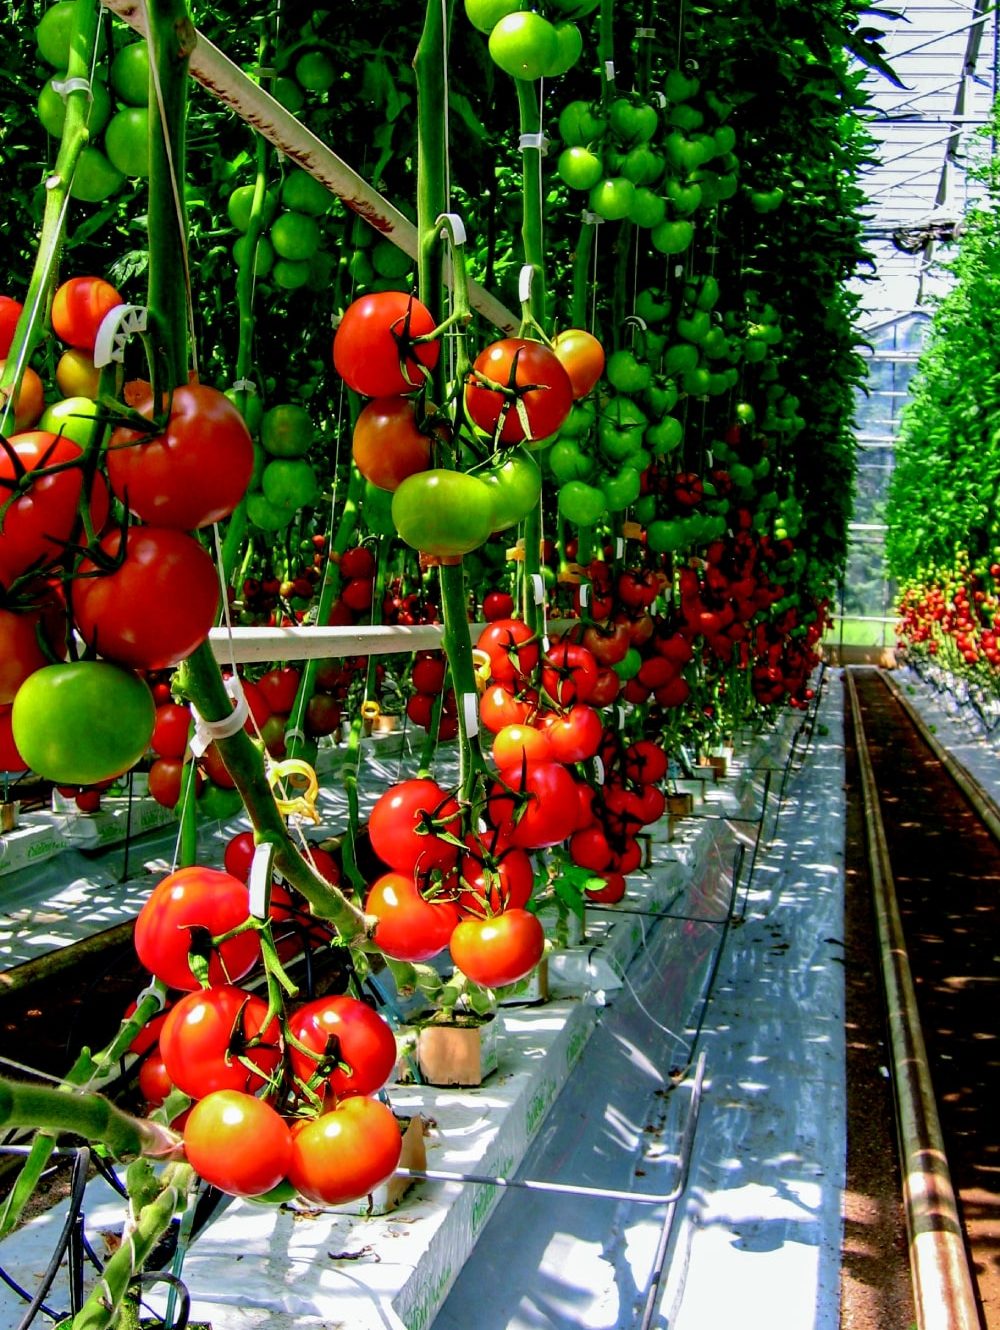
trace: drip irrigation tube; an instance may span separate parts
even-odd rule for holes
[[[887,1011],[897,1118],[899,1149],[914,1301],[920,1330],[981,1330],[975,1293],[936,1106],[873,771],[852,671],[845,671],[852,715],[865,814],[867,847],[872,879],[878,940]]]

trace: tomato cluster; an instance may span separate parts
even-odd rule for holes
[[[186,1157],[209,1183],[232,1195],[257,1197],[284,1183],[311,1201],[332,1204],[366,1195],[392,1174],[398,1162],[402,1136],[390,1109],[374,1098],[391,1076],[396,1060],[396,1040],[388,1023],[370,1005],[345,993],[316,998],[284,1012],[271,1012],[265,999],[240,985],[261,961],[260,934],[250,918],[249,890],[244,879],[253,857],[253,835],[244,832],[226,847],[227,871],[192,866],[170,874],[155,887],[136,921],[135,944],[141,962],[176,995],[165,1014],[144,1030],[132,1050],[143,1054],[138,1083],[151,1104],[160,1104],[176,1089],[196,1102],[182,1122]],[[306,920],[288,888],[272,884],[268,923],[280,955],[287,957],[318,924]],[[336,883],[340,871],[323,849],[310,850],[316,870]]]

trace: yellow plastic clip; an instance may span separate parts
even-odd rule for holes
[[[515,545],[506,549],[506,559],[509,561],[523,562],[525,559],[525,552],[523,539],[519,539]]]
[[[319,791],[318,779],[313,767],[301,759],[287,759],[271,765],[268,772],[268,783],[273,792],[278,782],[287,781],[291,787],[298,788],[300,792],[289,798],[275,796],[275,803],[282,816],[300,815],[318,824],[322,820],[316,807]]]
[[[373,721],[378,718],[381,713],[380,703],[374,699],[369,699],[362,702],[360,715],[365,720]]]
[[[487,652],[478,648],[474,648],[472,654],[479,691],[483,691],[488,686],[492,671],[491,658]]]

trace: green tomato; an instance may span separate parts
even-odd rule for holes
[[[265,466],[261,479],[261,488],[266,499],[277,508],[284,509],[291,515],[303,507],[313,505],[319,497],[320,489],[314,469],[308,462],[300,459],[276,458]]]
[[[306,213],[285,210],[279,213],[271,225],[269,237],[276,253],[283,259],[295,262],[309,261],[316,253],[319,248],[321,238],[319,226],[314,217]]]
[[[85,397],[76,396],[54,403],[47,408],[38,422],[37,428],[58,435],[60,434],[84,448],[90,443],[94,420],[98,412],[98,405],[96,401]]]
[[[263,279],[272,269],[274,262],[274,250],[266,235],[259,235],[254,252],[254,274],[256,278]],[[249,249],[247,235],[242,235],[234,242],[232,251],[234,260],[238,267],[242,267],[247,261]]]
[[[731,125],[719,125],[713,133],[717,151],[717,155],[722,156],[732,152],[737,140],[736,132]]]
[[[649,423],[646,414],[630,397],[616,396],[610,399],[601,411],[598,427],[598,438],[601,449],[605,456],[614,461],[624,461],[643,445],[643,433]]]
[[[620,349],[613,353],[607,361],[606,376],[613,387],[619,392],[629,395],[636,395],[650,386],[652,375],[650,367],[638,360],[632,351],[625,349]]]
[[[687,216],[697,210],[702,201],[702,190],[700,185],[696,183],[683,183],[669,176],[664,184],[664,192],[667,199],[675,211],[683,216]]]
[[[394,523],[401,539],[412,547],[435,557],[454,557],[469,553],[484,543],[494,530],[494,499],[490,486],[474,476],[462,472],[439,469],[432,469],[406,477],[393,494],[391,508]]]
[[[572,189],[586,191],[594,187],[601,179],[604,173],[601,156],[580,145],[565,148],[557,160],[557,172],[565,184]]]
[[[648,288],[644,288],[637,293],[635,304],[635,313],[648,324],[661,322],[669,315],[671,307],[669,297],[662,292],[654,291]]]
[[[664,371],[668,374],[683,374],[696,368],[700,359],[699,348],[691,342],[674,343],[666,350],[663,363]]]
[[[696,310],[687,316],[682,316],[677,319],[676,328],[679,335],[687,341],[701,345],[712,329],[710,314],[706,311]]]
[[[308,411],[300,405],[293,403],[283,403],[270,408],[262,417],[260,425],[261,443],[268,453],[275,457],[291,458],[305,456],[314,438],[314,427]]]
[[[105,661],[77,661],[45,666],[28,676],[15,695],[12,718],[14,740],[27,765],[38,775],[57,784],[91,784],[123,774],[142,757],[148,746],[155,722],[155,706],[149,689],[136,673]]]
[[[90,0],[55,0],[45,11],[35,29],[35,37],[39,53],[46,62],[57,69],[66,69],[69,61],[70,41],[76,23],[78,6],[86,9]],[[99,52],[104,50],[104,28],[99,26]]]
[[[602,483],[602,487],[608,509],[612,512],[624,511],[639,497],[641,490],[641,474],[634,466],[625,464],[616,475],[606,478]]]
[[[289,525],[294,515],[294,510],[274,504],[260,491],[251,491],[246,496],[246,509],[249,522],[258,529],[267,532],[276,532]]]
[[[593,426],[596,420],[596,407],[592,400],[575,401],[569,414],[561,426],[559,432],[560,438],[577,439],[584,437]]]
[[[704,353],[709,359],[722,359],[728,355],[730,348],[730,343],[726,333],[718,326],[711,328],[701,341],[701,346]]]
[[[386,236],[378,240],[372,251],[371,259],[373,267],[378,276],[396,281],[410,273],[414,265],[414,261],[406,252],[399,248]]]
[[[149,80],[149,62],[148,47],[145,39],[126,44],[117,51],[112,62],[109,76],[111,84],[119,99],[133,106],[148,106]]]
[[[578,27],[572,22],[561,22],[554,25],[557,42],[557,54],[546,70],[545,77],[550,78],[560,77],[576,65],[583,51],[583,37]]]
[[[679,519],[669,520],[661,520],[650,521],[647,528],[647,547],[655,553],[673,553],[680,549],[687,543],[688,535],[683,521]]]
[[[654,494],[646,494],[637,499],[633,506],[633,513],[636,521],[645,526],[654,520],[657,509],[657,500]]]
[[[318,217],[327,213],[332,206],[333,196],[321,182],[305,170],[296,167],[291,169],[281,185],[280,198],[284,207],[292,211]]]
[[[521,9],[521,0],[465,0],[465,10],[470,23],[481,32],[489,34],[501,19]]]
[[[592,458],[583,453],[574,439],[559,439],[552,447],[548,456],[549,468],[558,485],[562,485],[571,480],[585,479],[592,473],[594,465]]]
[[[671,108],[667,118],[669,124],[686,132],[692,132],[700,129],[704,122],[704,113],[695,107],[687,103],[681,103]]]
[[[111,163],[101,151],[88,145],[84,147],[80,155],[69,191],[72,198],[89,203],[102,202],[118,191],[124,182],[124,176]]]
[[[665,217],[666,207],[665,200],[652,189],[643,186],[636,188],[632,204],[628,214],[629,220],[638,226],[651,231],[663,223]]]
[[[632,182],[622,177],[608,177],[594,186],[589,195],[590,210],[606,220],[623,220],[628,216],[634,201],[635,187]]]
[[[636,647],[630,646],[623,659],[615,663],[611,667],[622,681],[626,682],[637,675],[643,663],[643,658]]]
[[[295,65],[295,78],[306,91],[321,93],[327,91],[336,80],[337,72],[333,63],[323,50],[311,50],[300,56]]]
[[[560,45],[554,25],[540,15],[531,11],[510,13],[501,18],[491,31],[488,42],[490,55],[499,68],[513,77],[530,81],[546,76],[550,67],[554,65],[560,53]]]
[[[502,531],[513,527],[538,506],[542,487],[542,479],[539,467],[527,452],[515,449],[501,464],[478,473],[480,478],[491,490],[494,506],[493,531]]]
[[[208,779],[196,800],[196,809],[199,816],[210,821],[228,821],[243,812],[243,802],[238,790],[223,787]]]
[[[559,488],[558,501],[559,513],[567,520],[579,526],[590,527],[597,523],[605,514],[607,510],[605,495],[601,489],[590,485],[581,480],[570,480]]]
[[[60,137],[64,127],[66,107],[65,99],[52,86],[54,82],[65,80],[66,72],[53,75],[44,85],[38,97],[37,108],[39,119],[48,134],[54,137]],[[89,112],[86,125],[91,136],[99,134],[109,120],[111,113],[111,99],[107,87],[99,77],[92,82],[92,99],[89,104]]]
[[[581,100],[568,102],[561,112],[558,121],[558,129],[560,137],[567,146],[585,146],[602,139],[607,129],[607,122],[595,109],[592,104]]]
[[[227,215],[234,228],[245,233],[249,226],[255,189],[253,185],[238,186],[231,193],[227,202]],[[276,194],[269,192],[264,195],[262,206],[262,217],[264,225],[268,225],[273,218],[278,208],[278,199]]]
[[[373,535],[394,536],[396,531],[392,516],[392,491],[383,490],[366,480],[363,499],[361,505],[361,513],[366,527]]]
[[[149,137],[149,113],[147,107],[124,107],[113,116],[107,126],[104,137],[104,145],[107,155],[113,166],[125,176],[131,178],[146,178],[150,174],[148,141]]]
[[[654,418],[660,418],[673,409],[679,399],[679,392],[675,379],[657,379],[647,390],[642,399]]]
[[[729,475],[735,485],[742,490],[750,490],[753,486],[754,478],[753,473],[750,467],[740,462],[733,462],[729,468]]]
[[[676,104],[688,101],[696,95],[700,88],[700,82],[696,77],[685,74],[680,68],[673,68],[666,74],[663,85],[663,92],[668,102]]]
[[[784,197],[783,188],[777,187],[769,191],[750,190],[749,195],[751,206],[757,213],[764,214],[775,211],[782,204]]]
[[[682,381],[684,390],[690,397],[703,397],[709,394],[711,375],[708,369],[703,366],[699,365],[684,372]]]
[[[654,228],[651,234],[651,242],[659,252],[670,255],[682,253],[691,246],[694,235],[694,228],[691,222],[683,219],[665,221]]]
[[[621,174],[638,186],[645,186],[653,183],[662,173],[664,165],[662,157],[657,154],[644,142],[630,149],[623,159],[621,166]]]
[[[675,417],[667,415],[650,425],[646,430],[643,437],[644,442],[655,457],[661,457],[676,449],[683,442],[684,433],[683,424]]]

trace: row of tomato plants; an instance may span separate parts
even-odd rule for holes
[[[311,248],[327,211],[293,170],[271,204],[267,152],[255,148],[256,181],[229,198],[228,218],[238,230],[236,383],[225,393],[192,374],[199,304],[177,185],[183,180],[188,15],[182,3],[151,4],[148,293],[147,364],[138,374],[92,364],[98,329],[122,302],[112,283],[85,275],[55,287],[53,271],[92,104],[71,82],[35,275],[23,301],[11,294],[7,370],[15,429],[3,446],[5,633],[20,646],[5,682],[16,759],[62,785],[111,780],[155,747],[189,833],[198,771],[187,744],[192,704],[210,776],[234,788],[255,829],[229,873],[192,862],[194,837],[182,837],[182,869],[155,890],[136,928],[140,957],[173,1000],[151,1054],[147,997],[97,1067],[140,1035],[148,1078],[196,1100],[181,1137],[165,1125],[186,1099],[139,1121],[24,1087],[4,1087],[6,1120],[68,1125],[119,1149],[172,1154],[155,1200],[139,1207],[136,1251],[153,1238],[190,1180],[190,1166],[236,1195],[294,1191],[327,1203],[368,1191],[396,1167],[400,1133],[376,1095],[391,1073],[388,1036],[356,990],[321,1008],[299,1006],[280,949],[283,920],[310,911],[352,955],[355,975],[380,957],[403,992],[420,988],[430,1003],[484,1009],[492,992],[529,974],[546,945],[537,907],[546,894],[619,899],[641,856],[636,834],[662,817],[669,758],[683,741],[696,750],[786,700],[805,704],[830,581],[843,555],[854,337],[842,284],[860,254],[851,180],[864,140],[847,115],[861,98],[841,47],[858,23],[853,7],[832,2],[812,24],[773,23],[750,71],[738,40],[761,20],[730,5],[681,29],[681,57],[625,4],[554,5],[548,16],[470,0],[466,12],[515,90],[520,126],[520,329],[493,340],[474,322],[468,268],[482,257],[452,207],[463,196],[474,224],[482,205],[449,180],[442,9],[428,5],[414,60],[412,121],[418,132],[416,295],[382,249],[365,266],[351,253],[354,296],[339,316],[331,361],[349,391],[347,416],[313,427],[314,407],[279,391],[281,361],[262,365],[257,282],[264,235],[286,266],[277,288],[299,290],[331,271]],[[364,823],[353,774],[339,863],[297,849],[271,785],[282,773],[302,776],[346,708],[356,749],[365,708],[394,689],[428,737],[419,775],[384,791]],[[327,661],[225,683],[205,642],[219,609],[219,573],[232,616],[250,623],[442,620],[443,657],[420,656],[402,671]],[[76,401],[46,410],[27,366],[51,292],[50,329],[68,345],[58,369]],[[100,45],[94,4],[61,0],[68,76],[88,79]],[[544,167],[539,78],[562,76],[558,181]],[[329,49],[305,37],[285,68],[329,98]],[[446,789],[434,778],[434,742],[452,733],[458,750],[458,783]],[[3,1216],[8,1228],[23,1206],[49,1146],[39,1141]],[[568,25],[602,65],[565,66]],[[70,1084],[93,1084],[96,1061],[86,1056],[68,1075]],[[576,228],[566,191],[586,189],[588,209]],[[788,264],[822,232],[826,242],[812,263]],[[266,998],[237,986],[262,964]],[[98,1324],[111,1313],[95,1299],[79,1324]],[[469,615],[491,621],[473,651]],[[615,88],[615,60],[633,76],[629,92]],[[427,964],[449,949],[453,970]]]

